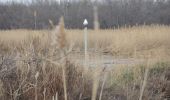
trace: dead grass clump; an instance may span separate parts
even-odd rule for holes
[[[62,72],[62,67],[60,66],[52,65],[46,61],[45,66],[47,66],[46,70],[45,68],[45,73],[42,69],[42,67],[39,67],[45,62],[33,62],[37,64],[31,64],[23,63],[22,66],[20,62],[20,66],[24,67],[25,68],[16,69],[16,68],[11,71],[7,71],[1,79],[2,83],[3,81],[3,86],[4,87],[0,88],[5,90],[5,93],[2,95],[4,99],[2,100],[18,100],[16,99],[23,100],[33,100],[35,95],[35,91],[34,93],[35,87],[35,82],[36,84],[35,76],[36,72],[40,72],[39,73],[37,84],[37,88],[38,96],[37,95],[38,100],[43,100],[41,99],[48,100],[52,100],[52,97],[56,95],[57,92],[58,96],[58,99],[60,100],[64,100],[64,94]],[[77,67],[69,62],[67,62],[65,68],[66,74],[65,72],[67,83],[67,94],[68,100],[78,100],[80,97],[81,95],[81,98],[85,98],[89,96],[91,88],[88,82],[86,83],[83,81],[87,81],[88,78],[82,77],[83,72],[82,69],[79,68],[81,67]],[[44,97],[43,92],[44,94],[44,89],[46,89],[45,98]],[[32,68],[36,71],[32,72]],[[35,69],[32,67],[38,67]]]
[[[0,79],[3,85],[1,90],[5,90],[3,91],[1,96],[2,100],[52,100],[53,98],[57,98],[60,100],[76,100],[80,99],[89,98],[91,94],[91,77],[84,76],[82,67],[81,67],[69,62],[66,55],[67,51],[65,38],[64,31],[64,23],[62,18],[58,27],[54,32],[54,36],[53,39],[49,38],[51,40],[55,43],[51,45],[50,41],[45,44],[44,45],[39,37],[30,37],[26,40],[19,42],[20,45],[14,46],[14,49],[9,47],[12,43],[5,47],[5,43],[3,44],[5,49],[3,50],[7,52],[12,52],[8,55],[1,51],[0,54],[5,54],[1,58],[0,66],[1,70],[0,75]]]

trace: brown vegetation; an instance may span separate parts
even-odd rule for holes
[[[169,26],[137,26],[129,28],[123,28],[112,30],[98,30],[97,32],[89,29],[89,52],[98,52],[111,55],[115,57],[123,57],[128,58],[132,57],[137,59],[140,58],[144,59],[148,62],[138,65],[115,65],[111,68],[100,65],[93,68],[89,68],[89,70],[85,72],[84,67],[73,62],[71,60],[68,56],[70,53],[83,51],[83,34],[81,30],[64,30],[64,24],[61,18],[61,23],[54,30],[50,31],[45,30],[41,31],[24,30],[0,31],[0,38],[1,39],[0,46],[0,100],[5,100],[74,100],[136,100],[140,98],[143,100],[159,100],[169,97],[169,61],[165,58],[169,58],[169,43],[170,31]]]

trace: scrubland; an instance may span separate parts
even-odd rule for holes
[[[143,26],[123,27],[118,29],[88,30],[88,51],[92,56],[103,55],[109,55],[116,59],[124,58],[127,59],[141,59],[145,61],[141,63],[119,65],[113,64],[112,67],[106,67],[101,64],[96,65],[96,67],[83,66],[83,64],[78,64],[73,61],[71,57],[82,55],[84,50],[83,39],[83,30],[65,30],[61,19],[59,26],[51,30],[1,30],[0,33],[0,99],[3,100],[162,100],[170,97],[170,65],[169,61],[170,53],[170,26],[159,25]],[[77,58],[81,60],[85,58]]]

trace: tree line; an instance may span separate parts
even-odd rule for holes
[[[91,2],[90,0],[70,1],[64,1],[60,2],[60,3],[55,0],[32,0],[34,1],[29,0],[29,2],[14,2],[0,3],[0,29],[17,29],[21,28],[32,29],[47,29],[51,26],[50,25],[49,21],[54,23],[54,24],[58,23],[59,18],[64,15],[65,22],[65,26],[68,28],[83,28],[83,20],[86,18],[89,22],[88,28],[93,28],[94,16],[94,11],[93,9],[95,5],[98,9],[98,17],[101,29],[102,28],[111,28],[125,26],[141,25],[146,24],[146,25],[155,24],[160,24],[169,25],[170,23],[170,0],[106,0],[95,2]]]

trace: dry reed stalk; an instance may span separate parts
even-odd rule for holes
[[[46,88],[44,88],[43,95],[44,100],[46,100]]]
[[[2,80],[0,80],[0,98],[4,96],[4,91],[5,93],[4,86]]]
[[[36,81],[35,86],[35,100],[38,100],[38,82],[39,72],[37,72],[35,76]]]
[[[58,92],[56,92],[55,99],[56,100],[58,100]]]
[[[144,78],[142,85],[142,87],[140,93],[139,100],[142,100],[144,91],[147,84],[147,82],[149,71],[150,68],[149,67],[150,63],[149,65],[150,61],[149,63],[149,57],[148,59],[145,71]]]
[[[101,90],[99,97],[99,100],[102,100],[102,96],[104,87],[107,77],[107,72],[106,74],[105,72],[104,77],[102,85]]]
[[[146,68],[145,75],[144,74],[144,79],[141,91],[140,90],[140,95],[139,100],[142,100],[143,95],[145,87],[146,87],[147,81],[149,70],[149,68]]]
[[[65,68],[66,67],[62,66],[62,72],[63,76],[62,74],[63,81],[64,91],[64,96],[65,100],[67,100],[67,92],[66,79],[66,73],[65,75],[66,71],[65,73]]]
[[[52,96],[52,100],[55,100],[55,98],[56,97]]]
[[[101,68],[95,68],[95,71],[93,75],[93,83],[92,96],[91,100],[96,100],[98,87],[99,86],[99,82],[100,78]]]
[[[58,93],[57,91],[55,96],[52,96],[52,100],[58,100]]]

